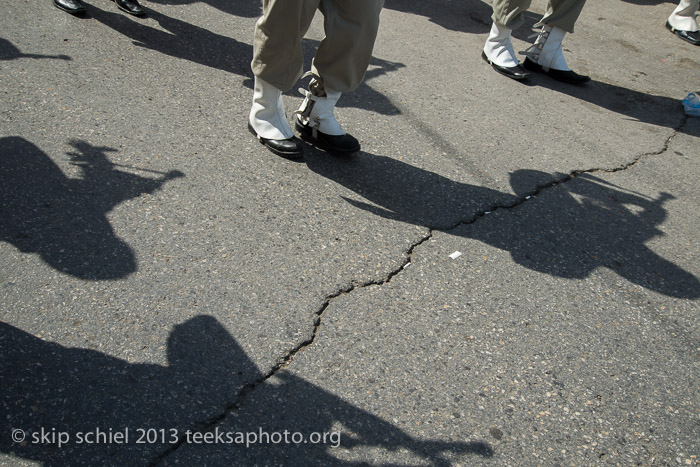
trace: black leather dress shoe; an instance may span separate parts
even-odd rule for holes
[[[522,66],[519,64],[513,67],[507,67],[498,65],[492,62],[482,50],[482,58],[493,67],[494,70],[503,75],[516,80],[522,80],[527,78],[531,76],[528,72],[524,70]]]
[[[303,140],[311,144],[332,154],[339,155],[350,155],[360,151],[361,147],[359,141],[349,134],[339,135],[329,135],[321,132],[316,129],[302,123],[297,116],[295,123],[296,128]]]
[[[666,23],[666,27],[672,32],[682,39],[692,44],[696,45],[700,45],[700,31],[689,31],[674,29],[668,21]]]
[[[536,72],[543,73],[558,81],[570,84],[580,85],[589,81],[590,81],[590,77],[585,75],[578,74],[570,70],[558,70],[550,68],[549,70],[545,70],[543,67],[527,57],[526,56],[524,63],[524,68]]]
[[[115,0],[117,7],[121,10],[125,12],[136,16],[140,16],[145,14],[145,10],[141,7],[137,0]]]
[[[250,123],[248,123],[248,129],[260,142],[262,144],[275,154],[290,159],[296,159],[302,157],[303,153],[303,145],[296,137],[280,140],[269,139],[259,136]]]
[[[78,0],[53,0],[53,4],[58,8],[69,13],[74,14],[81,14],[86,10],[83,4]]]

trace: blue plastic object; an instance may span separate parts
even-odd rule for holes
[[[686,115],[700,117],[700,99],[697,93],[692,92],[682,101]]]

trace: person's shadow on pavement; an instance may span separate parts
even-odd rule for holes
[[[424,16],[434,23],[449,30],[475,34],[488,34],[491,24],[492,7],[487,3],[479,0],[460,1],[456,2],[440,0],[386,0],[383,8],[415,15]]]
[[[0,37],[0,60],[12,60],[24,58],[39,59],[55,59],[71,61],[73,59],[66,55],[53,55],[31,54],[23,53],[13,44],[8,40]]]
[[[134,45],[209,67],[244,76],[250,75],[250,63],[253,53],[252,46],[229,37],[217,34],[205,29],[175,18],[170,17],[153,9],[149,9],[147,14],[149,18],[156,20],[164,30],[156,29],[124,15],[103,10],[91,5],[86,5],[87,15],[95,20],[133,40]]]
[[[700,297],[700,282],[695,276],[662,257],[645,245],[647,241],[664,234],[658,227],[668,215],[663,205],[675,198],[667,193],[661,193],[654,199],[613,186],[599,178],[584,174],[522,203],[535,189],[552,183],[555,179],[550,174],[529,170],[518,170],[509,176],[515,195],[487,188],[461,183],[388,157],[365,153],[349,158],[339,158],[314,150],[308,150],[304,159],[311,170],[357,193],[363,200],[345,198],[348,203],[382,217],[475,239],[509,252],[516,263],[532,270],[563,278],[580,279],[587,277],[598,267],[606,267],[635,284],[672,297],[695,299]],[[484,212],[499,207],[510,207],[523,203],[511,212],[501,210],[475,222],[470,222]]]
[[[107,218],[109,211],[122,202],[160,189],[166,181],[183,176],[182,172],[172,171],[155,178],[140,176],[121,170],[107,158],[107,154],[115,149],[93,146],[87,142],[76,140],[71,143],[75,151],[68,154],[73,164],[81,168],[82,178],[68,178],[48,156],[32,143],[20,137],[0,137],[0,241],[8,242],[24,253],[36,253],[50,266],[69,275],[88,280],[107,280],[123,278],[137,270],[137,261],[134,252],[114,231]]]
[[[391,460],[392,452],[407,451],[435,465],[448,465],[456,453],[492,457],[493,451],[489,444],[480,441],[462,442],[417,439],[389,423],[286,371],[278,371],[274,385],[263,375],[227,330],[214,317],[199,315],[174,328],[167,341],[167,365],[132,363],[92,350],[67,347],[43,340],[5,323],[0,323],[0,372],[5,378],[0,394],[4,425],[10,429],[0,440],[0,452],[22,458],[41,462],[46,466],[90,465],[150,465],[167,462],[173,450],[178,458],[196,457],[189,465],[215,465],[217,460],[228,459],[237,465],[272,464],[275,459],[287,465],[359,465],[355,462],[345,462],[334,455],[333,450],[339,446],[345,449],[366,448],[383,449]],[[341,433],[332,442],[291,444],[270,442],[252,446],[225,442],[194,445],[196,431],[216,433],[216,428],[231,433],[234,441],[239,433],[257,433],[300,433],[308,441],[313,433]],[[98,427],[105,437],[129,429],[128,444],[122,436],[119,442],[86,443],[86,433],[96,433]],[[57,443],[62,432],[69,437],[60,447]]]
[[[684,116],[681,99],[673,98],[641,92],[615,85],[593,80],[582,86],[569,85],[555,81],[546,76],[536,75],[530,78],[532,85],[537,85],[559,93],[564,94],[613,112],[629,117],[631,120],[677,130],[683,133],[688,133],[688,129],[681,126]]]
[[[149,3],[155,3],[165,5],[187,5],[201,2],[209,5],[225,13],[240,17],[253,18],[260,16],[262,13],[262,6],[261,2],[246,0],[149,0]]]

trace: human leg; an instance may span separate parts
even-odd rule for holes
[[[530,0],[494,0],[492,5],[493,11],[492,19],[493,21],[490,32],[482,52],[482,58],[490,64],[498,72],[511,78],[519,80],[527,78],[529,74],[520,66],[511,41],[512,29],[519,27],[523,22],[523,14],[530,5]]]
[[[361,83],[370,61],[378,29],[380,13],[384,0],[321,0],[320,9],[324,16],[324,27],[326,36],[320,45],[314,58],[311,73],[313,77],[303,103],[297,112],[296,127],[305,139],[331,152],[342,153],[352,153],[360,150],[359,142],[345,132],[334,116],[334,107],[343,92],[352,91]]]
[[[545,14],[539,23],[562,29],[566,32],[570,33],[574,33],[574,26],[579,17],[582,10],[585,4],[586,0],[549,0],[547,9]]]
[[[301,74],[303,63],[301,41],[309,26],[321,0],[263,0],[263,14],[256,24],[254,39],[254,55],[251,67],[255,76],[253,101],[249,117],[249,128],[267,148],[276,154],[288,157],[300,157],[303,150],[301,143],[295,138],[285,114],[281,93],[291,88]]]
[[[590,80],[589,76],[579,75],[570,69],[563,54],[562,42],[567,32],[573,32],[574,25],[584,5],[586,0],[550,0],[547,12],[539,23],[542,27],[534,44],[526,52],[527,57],[524,63],[524,68],[538,72],[542,72],[559,81],[574,84],[582,84]]]
[[[531,0],[493,0],[492,5],[493,12],[491,20],[502,28],[506,28],[512,30],[519,28],[524,24],[524,20],[523,16],[531,4]]]
[[[682,39],[696,45],[700,45],[700,33],[696,16],[700,5],[700,0],[681,0],[679,4],[674,10],[669,17],[666,24],[667,28],[673,32]]]

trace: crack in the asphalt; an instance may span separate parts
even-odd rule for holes
[[[644,158],[661,155],[669,150],[672,141],[680,133],[687,123],[688,117],[684,115],[679,125],[666,140],[662,148],[657,151],[640,154],[631,161],[618,167],[585,169],[575,170],[564,176],[537,186],[531,191],[511,203],[496,205],[478,212],[469,219],[460,221],[449,227],[442,229],[428,227],[429,232],[413,244],[403,253],[405,258],[402,264],[397,268],[389,272],[385,278],[369,280],[362,282],[353,281],[335,292],[326,296],[321,306],[314,314],[313,326],[310,337],[297,345],[281,358],[268,373],[257,380],[246,384],[241,389],[233,402],[227,404],[223,412],[204,421],[196,423],[189,431],[193,433],[198,432],[205,433],[211,431],[230,414],[243,406],[248,396],[259,386],[267,381],[292,362],[295,356],[314,344],[320,328],[322,315],[335,299],[351,293],[356,290],[374,286],[381,286],[389,283],[407,267],[412,261],[414,251],[426,242],[433,238],[435,232],[449,232],[463,226],[473,224],[493,211],[504,209],[511,210],[523,204],[544,191],[572,181],[582,174],[599,173],[615,173],[628,170],[636,165]],[[165,459],[186,443],[185,437],[180,437],[171,447],[152,461],[149,465],[154,466],[164,463]]]

